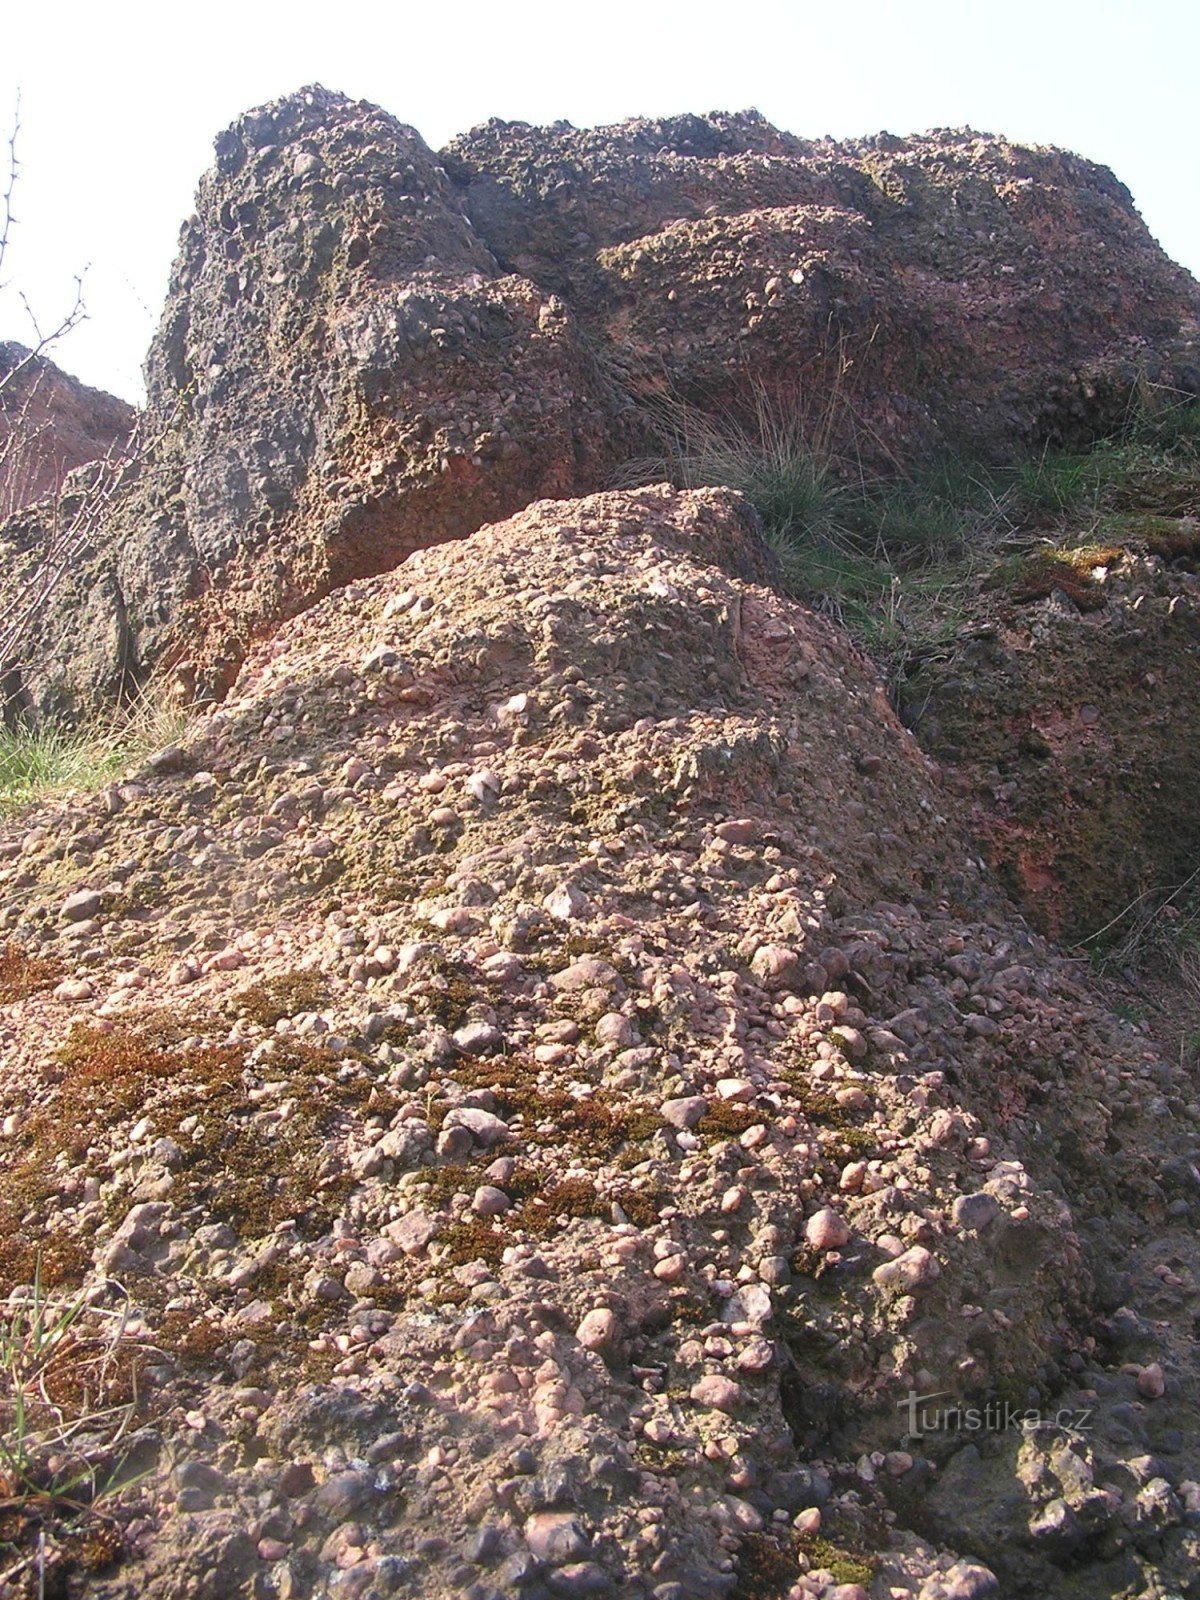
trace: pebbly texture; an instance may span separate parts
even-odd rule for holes
[[[1200,299],[1194,279],[1167,259],[1144,227],[1126,190],[1108,170],[1063,151],[1021,146],[970,130],[939,130],[905,139],[886,134],[845,142],[801,139],[773,128],[756,113],[637,120],[592,130],[493,121],[451,143],[444,158],[481,236],[506,265],[558,291],[628,364],[632,384],[652,392],[666,384],[702,405],[737,406],[751,389],[801,398],[813,431],[866,452],[941,448],[1002,455],[1019,442],[1084,435],[1119,418],[1138,367],[1195,393],[1200,375],[1195,338]]]
[[[0,519],[37,501],[57,494],[69,473],[124,446],[134,428],[135,408],[117,398],[80,382],[43,357],[24,365],[30,352],[17,344],[0,341],[0,380],[15,373],[0,393]]]
[[[188,696],[222,695],[253,642],[339,584],[392,567],[415,549],[458,537],[537,498],[592,491],[654,447],[655,407],[668,395],[727,413],[765,399],[823,444],[884,461],[948,448],[1000,456],[1029,441],[1086,436],[1120,416],[1139,377],[1200,389],[1194,338],[1198,288],[1155,245],[1114,177],[1077,157],[960,131],[836,144],[784,135],[752,113],[631,122],[592,131],[489,122],[436,156],[415,132],[376,107],[314,87],[249,113],[223,134],[183,235],[162,321],[148,360],[147,454],[141,471],[85,529],[62,580],[19,653],[24,699],[33,714],[75,715],[130,693],[153,672],[171,673]],[[8,611],[29,586],[52,533],[45,512],[30,511],[0,531],[0,602]]]
[[[147,457],[140,475],[78,554],[25,652],[28,699],[35,709],[66,711],[120,696],[156,665],[174,671],[188,693],[223,693],[253,638],[340,583],[394,566],[415,548],[457,537],[536,498],[596,486],[611,465],[624,403],[599,372],[565,306],[530,282],[499,271],[437,159],[415,132],[374,107],[314,88],[245,115],[217,141],[216,165],[199,186],[196,214],[184,228],[161,325],[148,357]],[[19,591],[49,532],[35,511],[0,533],[16,575],[0,593]],[[81,630],[73,622],[88,596],[100,596],[97,621]]]
[[[1200,1563],[1200,1401],[1191,1344],[1199,1293],[1196,1089],[1024,924],[992,884],[935,773],[844,636],[770,587],[774,564],[737,496],[656,488],[533,507],[331,596],[253,649],[226,703],[123,783],[8,823],[1,834],[0,1093],[0,1277],[89,1286],[93,1317],[120,1308],[141,1407],[127,1444],[145,1477],[104,1501],[122,1539],[119,1565],[72,1581],[97,1600],[385,1595],[863,1600],[1193,1594]],[[973,1433],[909,1427],[908,1391],[1062,1416],[1054,1426]],[[53,1571],[83,1560],[51,1527]]]

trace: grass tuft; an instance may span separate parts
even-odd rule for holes
[[[71,730],[52,725],[30,727],[20,723],[13,729],[0,723],[0,814],[19,811],[58,794],[92,791],[115,779],[152,752],[178,741],[187,727],[188,713],[145,699],[126,712],[100,720],[88,727]]]
[[[137,1346],[126,1337],[126,1316],[91,1308],[82,1294],[62,1298],[45,1289],[39,1269],[31,1288],[0,1303],[0,1518],[4,1567],[0,1572],[0,1593],[19,1597],[67,1592],[67,1579],[111,1566],[122,1554],[123,1542],[117,1523],[103,1511],[106,1497],[128,1484],[126,1435],[138,1409],[136,1374]]]

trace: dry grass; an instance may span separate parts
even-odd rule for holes
[[[71,1575],[99,1570],[119,1558],[123,1547],[119,1528],[104,1506],[116,1488],[132,1481],[124,1472],[127,1434],[137,1413],[137,1342],[128,1338],[125,1314],[90,1308],[83,1296],[62,1297],[44,1289],[39,1271],[31,1288],[0,1302],[0,1551],[0,1594],[34,1597],[61,1591]]]

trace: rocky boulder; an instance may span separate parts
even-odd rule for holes
[[[26,696],[38,709],[66,711],[125,692],[156,664],[175,670],[189,694],[221,692],[255,636],[339,584],[395,565],[414,549],[463,534],[534,499],[596,484],[611,460],[621,401],[603,379],[566,306],[530,282],[502,272],[466,217],[459,194],[419,135],[376,108],[315,87],[246,115],[217,140],[216,164],[199,186],[196,214],[184,227],[163,318],[148,358],[147,454],[139,479],[82,539],[24,651]],[[51,539],[47,518],[33,511],[6,528],[7,593],[27,589]],[[72,621],[88,605],[99,613],[82,632]]]
[[[71,715],[130,693],[153,671],[171,673],[187,696],[221,695],[255,640],[338,585],[393,567],[414,550],[464,535],[539,498],[589,492],[649,452],[663,396],[725,413],[760,404],[822,446],[895,461],[898,451],[1005,454],[1023,442],[1098,428],[1118,415],[1139,375],[1200,388],[1192,338],[1200,291],[1155,245],[1114,177],[1079,158],[961,131],[836,143],[784,135],[754,113],[632,122],[591,131],[489,122],[436,156],[415,132],[376,107],[313,87],[247,114],[223,134],[183,235],[162,322],[148,359],[147,448],[132,482],[89,479],[56,517],[28,510],[0,529],[0,601],[12,617],[52,566],[55,579],[32,624],[0,651],[7,684],[28,711]]]
[[[1200,295],[1193,279],[1163,255],[1112,172],[1064,151],[1026,147],[967,129],[846,141],[806,140],[781,132],[752,113],[634,120],[591,130],[493,121],[451,143],[443,159],[464,190],[467,211],[501,262],[565,296],[588,326],[624,359],[633,388],[654,394],[665,386],[702,406],[735,407],[765,391],[825,441],[867,452],[944,447],[1001,455],[1020,442],[1106,426],[1117,415],[1139,370],[1195,390],[1200,374],[1195,338]]]
[[[83,384],[43,357],[36,357],[18,343],[0,342],[0,487],[0,519],[38,500],[57,493],[69,473],[120,448],[131,434],[136,414],[133,407],[116,397]]]

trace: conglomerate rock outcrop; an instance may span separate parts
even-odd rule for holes
[[[382,109],[313,87],[247,114],[223,134],[182,239],[160,328],[149,356],[145,455],[138,473],[90,525],[85,496],[66,512],[86,525],[47,603],[3,670],[20,669],[25,709],[69,716],[129,693],[155,671],[172,672],[189,695],[221,694],[254,640],[337,585],[394,566],[412,550],[464,534],[537,498],[590,492],[646,450],[663,399],[729,415],[764,402],[830,447],[884,462],[944,449],[998,456],[1027,443],[1090,434],[1119,416],[1139,378],[1197,390],[1197,285],[1158,249],[1113,175],[1076,157],[961,131],[836,143],[783,134],[752,113],[635,121],[593,131],[489,122],[439,154]],[[4,604],[28,591],[53,535],[52,518],[33,510],[2,529]]]
[[[1022,922],[988,876],[947,792],[844,635],[772,587],[774,563],[738,496],[657,488],[534,505],[509,520],[342,588],[253,647],[229,696],[172,746],[99,795],[43,806],[0,830],[0,1287],[88,1297],[72,1349],[119,1329],[103,1375],[136,1410],[118,1447],[96,1417],[72,1445],[138,1475],[98,1503],[118,1565],[86,1575],[88,1545],[40,1499],[7,1512],[19,1597],[68,1580],[98,1600],[328,1596],[863,1599],[1196,1594],[1200,1399],[1191,1338],[1200,1303],[1196,1084]]]
[[[118,398],[79,382],[44,356],[34,356],[22,345],[0,340],[0,517],[6,517],[27,505],[58,493],[69,472],[121,449],[131,436],[136,417],[134,408]]]

